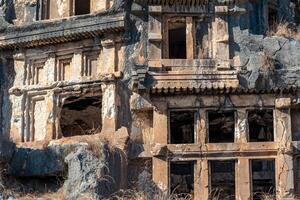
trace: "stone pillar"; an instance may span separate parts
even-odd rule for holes
[[[197,126],[198,126],[197,131],[198,129],[197,135],[198,133],[197,138],[198,139],[197,143],[204,147],[204,146],[206,142],[207,133],[206,120],[207,122],[206,115],[206,110],[203,109],[200,111],[198,123]]]
[[[25,85],[25,76],[24,78],[25,70],[25,55],[22,53],[19,53],[15,54],[13,58],[14,58],[14,70],[15,72],[14,87],[21,87]]]
[[[153,116],[153,126],[154,142],[153,147],[156,146],[160,146],[167,145],[168,141],[168,115],[167,106],[165,102],[159,102],[154,111]],[[169,176],[168,167],[168,160],[157,157],[153,157],[153,180],[161,191],[165,193],[167,193],[169,188],[168,183],[168,174]]]
[[[45,72],[47,81],[45,81],[49,84],[53,83],[56,79],[56,57],[55,53],[49,53],[48,56],[48,58],[45,64]]]
[[[213,33],[214,57],[216,60],[217,68],[220,69],[230,69],[230,65],[229,40],[228,19],[228,6],[215,6],[215,20],[214,20],[212,25],[213,29]]]
[[[102,52],[100,56],[100,67],[103,68],[99,71],[105,74],[114,73],[116,70],[117,66],[115,66],[116,62],[116,47],[115,43],[114,38],[107,38],[103,40],[102,39],[101,44],[103,48]]]
[[[186,26],[187,24],[186,33],[186,45],[187,55],[187,59],[194,59],[194,47],[195,41],[194,36],[195,30],[193,21],[193,17],[187,17],[186,20]]]
[[[162,7],[160,6],[148,6],[149,10],[148,31],[148,38],[149,42],[148,46],[148,50],[149,66],[152,67],[161,67],[161,62],[157,61],[162,58],[162,15],[161,17]],[[166,42],[168,41],[163,41]]]
[[[162,102],[159,102],[159,105],[157,105],[155,111],[154,109],[153,124],[154,142],[154,144],[158,144],[165,145],[168,143],[168,112],[166,103]]]
[[[82,50],[78,50],[74,52],[74,55],[72,59],[72,62],[70,70],[70,79],[74,81],[80,81],[81,77],[83,61]]]
[[[243,200],[250,200],[251,196],[251,185],[250,187],[251,182],[250,177],[250,173],[249,160],[246,158],[239,158],[236,169],[237,169],[236,174],[236,199]]]
[[[102,131],[104,131],[106,133],[113,135],[113,133],[115,133],[117,125],[117,115],[118,111],[117,106],[118,108],[116,101],[117,97],[115,96],[117,95],[116,90],[116,86],[114,82],[110,82],[108,83],[104,83],[102,86],[102,94],[103,92],[102,99]]]
[[[24,20],[22,20],[26,23],[28,23],[36,21],[37,17],[35,17],[39,15],[39,13],[37,13],[37,2],[27,2],[25,3],[24,14]]]
[[[248,139],[247,122],[247,113],[246,109],[238,109],[236,114],[237,118],[236,121],[237,121],[235,129],[235,142],[238,143],[247,143]]]
[[[169,165],[167,160],[155,157],[153,157],[152,162],[153,162],[152,171],[153,181],[161,192],[165,194],[167,194],[169,189],[168,180],[169,175],[168,166]]]
[[[22,93],[21,95],[14,93],[10,93],[9,96],[10,94],[9,101],[12,103],[6,102],[5,101],[6,106],[5,104],[3,108],[4,109],[3,113],[10,113],[10,112],[5,112],[9,109],[11,109],[11,113],[11,118],[4,121],[5,122],[9,124],[10,126],[8,130],[10,130],[9,135],[10,139],[15,142],[22,142],[26,140],[25,133],[24,115],[25,113],[25,102],[24,102],[26,97]],[[9,122],[10,119],[10,124]]]
[[[57,118],[55,111],[56,113],[57,108],[56,108],[54,92],[52,91],[51,91],[47,94],[46,98],[46,102],[47,108],[48,113],[49,113],[47,121],[46,136],[46,140],[58,139],[56,132],[55,125],[56,125],[55,122],[56,116]]]
[[[10,123],[8,123],[10,126],[10,131],[9,135],[12,140],[16,142],[19,142],[24,140],[24,124],[24,120],[25,104],[24,99],[26,98],[23,92],[22,94],[19,88],[25,85],[25,80],[24,76],[25,70],[25,55],[22,53],[18,53],[13,56],[13,60],[11,60],[7,59],[5,65],[7,65],[7,67],[13,67],[14,69],[15,74],[13,82],[13,86],[16,89],[10,90],[9,103],[8,101],[4,108],[5,109],[7,109],[11,108],[11,113]],[[13,66],[8,66],[8,65],[12,65]],[[5,110],[4,111],[6,114]]]
[[[198,188],[195,188],[195,195],[196,199],[203,200],[207,200],[209,196],[209,171],[208,160],[203,158],[203,159],[197,161],[196,174],[196,178],[195,176],[196,181],[198,184]]]
[[[278,153],[276,161],[276,177],[277,183],[276,181],[277,193],[278,199],[292,199],[294,191],[294,183],[293,162],[292,144],[291,143],[292,139],[291,135],[290,110],[286,108],[291,100],[285,98],[281,98],[276,100],[275,104],[276,108],[274,113],[275,129],[275,140],[278,144]]]

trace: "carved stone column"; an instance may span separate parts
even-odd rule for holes
[[[161,62],[158,61],[162,58],[162,6],[149,6],[149,11],[148,32],[148,38],[149,42],[148,49],[149,67],[161,67]]]
[[[111,37],[108,38],[108,37],[101,41],[101,44],[103,48],[101,55],[100,62],[101,72],[104,74],[114,73],[115,72],[117,67],[116,64],[116,60],[117,56],[116,53],[116,49],[115,38]]]
[[[235,139],[236,143],[245,143],[249,142],[247,140],[248,137],[247,132],[247,113],[246,109],[238,109],[237,112],[237,120],[235,131]]]
[[[167,104],[164,102],[159,102],[159,103],[154,111],[153,116],[153,128],[154,140],[154,144],[157,148],[159,146],[161,147],[168,144],[168,121]],[[167,192],[169,187],[168,184],[168,160],[165,158],[153,157],[153,180],[161,191],[166,193]]]
[[[213,53],[214,51],[214,57],[216,60],[217,68],[220,69],[230,69],[229,44],[229,40],[228,19],[228,6],[215,6],[215,19],[212,26],[213,28],[213,44],[214,48]]]
[[[203,158],[203,159],[197,161],[197,165],[195,177],[196,183],[197,181],[199,185],[199,189],[197,192],[195,189],[195,197],[198,199],[203,200],[207,200],[209,196],[209,177],[208,160]],[[198,189],[197,187],[196,189]]]
[[[277,184],[276,182],[277,190],[277,199],[292,199],[294,191],[294,183],[293,160],[292,145],[291,143],[292,139],[291,135],[290,110],[284,106],[286,103],[286,99],[276,99],[276,105],[277,109],[275,111],[275,141],[278,142],[278,155],[276,161],[276,168]]]
[[[237,165],[236,170],[237,168],[236,177],[237,175],[236,184],[237,188],[236,193],[236,199],[243,200],[249,200],[251,196],[251,192],[250,188],[251,182],[250,178],[250,174],[249,159],[245,158],[239,158],[237,162]]]
[[[105,133],[111,133],[111,134],[115,133],[117,125],[117,119],[118,107],[116,102],[117,96],[116,86],[114,82],[107,82],[102,85],[102,94],[103,92],[102,99],[102,131]]]

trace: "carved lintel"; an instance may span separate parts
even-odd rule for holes
[[[160,33],[148,33],[148,37],[149,41],[154,42],[161,42],[162,40],[162,34]]]
[[[148,7],[149,9],[149,13],[152,14],[158,15],[162,13],[162,6],[150,6]]]
[[[280,109],[285,108],[289,108],[291,105],[291,98],[287,97],[283,97],[281,98],[277,98],[275,101],[275,107]]]
[[[228,6],[215,6],[215,14],[218,15],[227,15],[229,11]]]
[[[25,56],[24,53],[17,53],[13,55],[14,60],[18,60],[21,61],[25,60]]]

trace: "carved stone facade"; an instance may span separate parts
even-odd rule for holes
[[[300,194],[299,128],[299,112],[300,42],[283,38],[266,36],[266,32],[280,19],[296,26],[299,21],[299,2],[286,0],[276,3],[267,0],[245,1],[219,1],[191,0],[175,1],[135,0],[131,2],[119,0],[85,0],[29,1],[19,0],[14,3],[15,16],[11,18],[11,4],[4,5],[2,18],[11,23],[2,25],[0,36],[1,61],[0,70],[1,96],[0,129],[2,137],[10,139],[19,145],[34,146],[39,143],[59,143],[60,139],[95,134],[101,135],[126,152],[129,167],[125,166],[122,175],[128,178],[120,184],[123,188],[131,181],[137,181],[147,162],[151,162],[150,172],[154,183],[160,191],[167,194],[180,193],[191,193],[194,199],[237,199],[241,200],[262,199],[261,195],[270,195],[279,199],[294,199],[296,194]]]

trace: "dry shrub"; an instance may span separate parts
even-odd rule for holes
[[[104,147],[102,143],[97,141],[92,141],[94,142],[89,141],[88,144],[88,150],[92,152],[94,156],[98,157],[96,158],[101,158],[103,150]]]
[[[279,23],[274,30],[270,31],[269,31],[268,35],[271,36],[286,37],[284,38],[293,39],[299,41],[300,41],[300,26],[299,26],[296,28],[291,28],[290,24],[286,23]]]
[[[105,199],[108,200],[150,200],[192,200],[194,199],[192,195],[188,194],[174,194],[166,195],[166,193],[157,191],[157,193],[153,196],[150,198],[146,191],[139,191],[135,189],[131,189],[133,190],[128,190],[120,191],[115,194],[114,194],[109,198]]]

